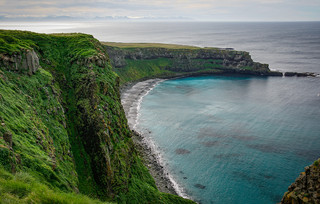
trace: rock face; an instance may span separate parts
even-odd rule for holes
[[[289,185],[288,192],[285,193],[281,201],[281,204],[292,204],[313,203],[320,203],[320,167],[319,162],[320,164],[320,159],[318,159],[318,160],[313,163],[315,164],[305,167],[305,172],[301,172],[300,175],[293,184]]]
[[[34,74],[39,68],[40,67],[39,60],[37,53],[33,50],[22,50],[21,53],[9,55],[4,54],[0,54],[0,66],[2,66],[9,70],[19,72],[25,72],[29,74],[30,75]]]

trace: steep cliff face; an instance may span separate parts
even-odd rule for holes
[[[67,192],[79,192],[95,198],[120,202],[151,203],[192,202],[176,196],[159,192],[156,187],[154,181],[138,156],[134,147],[123,109],[120,102],[119,85],[119,78],[112,70],[106,54],[102,45],[90,35],[78,34],[66,34],[48,35],[25,32],[0,30],[0,37],[0,130],[0,183],[10,183],[12,176],[3,176],[2,171],[11,172],[14,176],[22,173],[30,175],[37,181],[46,185],[51,189],[57,189]],[[31,191],[25,191],[21,194],[14,186],[10,188],[0,188],[0,201],[4,199],[11,199],[21,202],[32,200],[35,194]]]
[[[283,204],[294,204],[311,203],[313,204],[320,203],[320,167],[319,162],[320,164],[320,159],[318,159],[318,160],[314,162],[315,163],[311,165],[306,167],[304,172],[301,172],[299,177],[298,177],[294,183],[289,186],[288,191],[284,195],[281,202]]]
[[[267,64],[263,64],[254,62],[248,52],[214,48],[198,48],[180,49],[153,47],[137,47],[119,48],[114,42],[110,47],[108,43],[105,43],[106,50],[109,55],[112,64],[116,71],[125,82],[129,81],[129,78],[139,80],[139,78],[158,76],[173,76],[181,74],[186,74],[225,73],[239,73],[259,75],[283,75],[280,73],[270,71]]]

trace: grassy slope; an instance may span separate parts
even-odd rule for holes
[[[95,56],[104,55],[102,45],[91,36],[82,34],[70,34],[48,35],[16,31],[0,31],[0,53],[8,55],[21,52],[22,49],[34,49],[38,53],[42,67],[32,76],[6,71],[5,67],[0,68],[0,158],[0,166],[4,168],[3,172],[13,171],[14,175],[2,177],[0,182],[9,183],[16,180],[16,175],[25,174],[30,175],[35,181],[31,184],[17,180],[17,184],[13,184],[12,191],[7,192],[1,187],[1,200],[10,197],[21,202],[35,197],[42,192],[48,197],[62,194],[71,199],[78,199],[72,192],[78,191],[91,197],[121,202],[140,203],[180,203],[191,202],[176,196],[159,192],[156,188],[154,181],[147,169],[142,163],[135,150],[120,101],[118,77],[112,72],[109,63],[101,66],[89,59]],[[15,188],[20,189],[19,184],[31,190],[21,195],[14,193]],[[12,146],[3,138],[12,134]],[[46,189],[40,192],[42,188]]]
[[[0,203],[8,203],[12,204],[17,203],[21,204],[26,203],[74,203],[81,203],[86,204],[97,203],[104,203],[98,200],[90,198],[84,195],[73,193],[68,193],[55,189],[53,190],[46,185],[40,182],[29,174],[22,171],[12,174],[5,170],[0,168]]]
[[[174,59],[166,58],[156,58],[158,59],[138,60],[131,60],[127,59],[126,61],[127,65],[122,68],[114,68],[114,70],[119,76],[121,80],[121,85],[129,82],[136,81],[156,77],[175,77],[175,76],[191,74],[188,70],[178,72],[169,70],[165,68],[170,66],[174,63]],[[192,72],[192,74],[199,72],[204,73],[221,73],[221,70],[217,69],[222,67],[217,59],[216,61],[209,59],[210,60],[205,60],[203,69],[196,71]]]

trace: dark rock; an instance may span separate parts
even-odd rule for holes
[[[286,72],[285,71],[284,76],[288,76],[288,77],[292,76],[296,76],[297,74],[297,72]]]
[[[283,73],[276,71],[271,71],[265,74],[268,76],[283,76]]]
[[[310,75],[307,73],[297,73],[297,76],[300,77],[305,77]]]

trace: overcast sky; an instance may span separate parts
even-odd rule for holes
[[[85,17],[91,18],[95,17],[114,16],[127,16],[131,18],[169,18],[167,19],[184,18],[194,20],[219,21],[320,21],[320,0],[53,0],[49,1],[43,0],[0,0],[0,15],[7,17],[35,17],[58,16]]]

